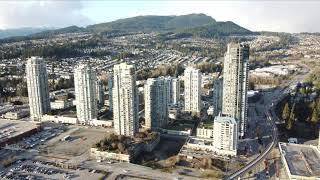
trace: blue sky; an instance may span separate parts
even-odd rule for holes
[[[259,31],[263,30],[272,31],[299,32],[305,31],[310,32],[320,32],[320,25],[319,21],[320,17],[320,2],[313,0],[305,1],[270,0],[266,1],[260,0],[239,0],[233,1],[229,0],[225,1],[211,0],[143,0],[138,1],[132,0],[116,0],[118,1],[108,0],[104,1],[100,0],[86,1],[66,0],[64,1],[60,0],[16,1],[12,0],[10,1],[0,1],[0,29],[24,27],[39,27],[43,26],[52,27],[63,27],[73,25],[84,26],[96,23],[106,22],[118,19],[140,15],[180,15],[194,13],[203,13],[213,17],[219,21],[232,21],[250,30]]]

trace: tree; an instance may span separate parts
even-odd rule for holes
[[[288,119],[288,120],[286,124],[286,128],[287,130],[291,130],[293,125],[293,120],[292,119]]]
[[[306,88],[305,87],[301,87],[300,89],[300,93],[303,95],[306,95],[307,93]]]
[[[286,121],[287,121],[290,115],[290,112],[289,105],[290,104],[286,103],[283,110],[282,115],[282,119]]]
[[[294,103],[291,109],[289,119],[295,120],[296,118],[295,114],[296,110],[296,103]]]
[[[295,105],[294,103],[290,112],[289,118],[286,124],[286,128],[287,130],[291,130],[293,126],[295,119]]]
[[[262,137],[261,134],[262,136],[260,126],[257,126],[256,129],[256,137],[261,138]]]
[[[113,134],[111,134],[107,137],[108,141],[109,141],[113,142],[118,140],[118,139],[117,135]]]
[[[124,153],[125,152],[125,148],[124,144],[119,142],[117,145],[118,148],[121,153]]]
[[[249,90],[254,90],[255,89],[255,85],[254,82],[250,81],[249,84]]]
[[[105,144],[104,145],[104,141],[100,141],[99,146],[97,146],[103,148]]]
[[[320,111],[320,98],[316,104],[316,107],[319,113]]]
[[[17,86],[17,91],[16,92],[17,96],[21,96],[26,97],[28,96],[27,83],[26,82],[22,82],[23,83],[19,83]]]
[[[111,145],[112,149],[116,149],[117,148],[117,144],[114,142],[112,142]]]
[[[311,124],[314,126],[316,126],[317,122],[318,124],[319,116],[319,112],[317,108],[314,108],[312,113],[311,120]]]

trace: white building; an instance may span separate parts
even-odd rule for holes
[[[113,102],[112,97],[113,97],[112,93],[113,85],[113,75],[111,74],[109,74],[108,81],[108,96],[109,100],[108,98],[109,104],[109,111],[113,111]]]
[[[209,106],[208,111],[207,109],[207,113],[209,116],[213,116],[214,114],[214,110],[213,106]]]
[[[213,144],[218,154],[222,154],[235,156],[237,153],[238,134],[238,130],[237,123],[235,119],[235,118],[230,117],[216,116],[214,121],[214,125],[213,132],[214,130],[213,137],[214,142]]]
[[[234,118],[237,120],[239,127],[239,136],[242,137],[245,135],[247,122],[247,101],[248,75],[249,45],[234,43],[229,43],[228,46],[224,61],[223,80],[223,94],[222,113]]]
[[[65,109],[69,108],[73,106],[73,102],[72,100],[68,100],[62,99],[64,100],[56,100],[52,102],[50,102],[51,108],[53,110],[61,109]]]
[[[138,93],[136,85],[136,76],[135,69],[134,65],[129,65],[125,63],[120,63],[122,64],[115,65],[113,71],[114,69],[113,87],[112,94],[113,106],[114,128],[116,134],[121,135],[131,136],[135,134],[139,130],[138,111],[138,104],[139,106],[138,97]]]
[[[30,113],[29,109],[23,109],[14,111],[6,112],[8,113],[4,114],[4,118],[7,119],[17,120],[25,117],[29,115]]]
[[[199,114],[201,110],[201,74],[200,70],[196,69],[192,67],[187,67],[185,71],[184,72],[184,95],[185,111]]]
[[[80,64],[75,68],[74,75],[75,93],[76,101],[77,117],[79,121],[79,123],[84,124],[89,124],[92,120],[97,118],[97,110],[96,89],[96,72],[87,64]]]
[[[168,100],[167,95],[168,97],[167,89],[168,85],[168,81],[162,77],[158,78],[149,78],[146,82],[145,87],[144,85],[145,97],[144,95],[145,103],[145,124],[147,128],[161,128],[167,125],[168,113]]]
[[[28,94],[30,110],[30,116],[31,120],[37,121],[41,121],[41,116],[50,112],[50,101],[49,94],[48,81],[48,77],[46,69],[46,65],[43,59],[39,57],[32,57],[27,60],[26,67],[26,74],[28,90]]]
[[[105,105],[104,104],[105,99],[104,96],[104,87],[100,79],[97,79],[96,84],[96,95],[97,103],[101,106]]]
[[[201,128],[197,128],[196,136],[200,138],[213,138],[214,133],[213,128],[213,127],[208,129],[203,127]]]
[[[77,118],[75,117],[58,116],[54,115],[45,115],[42,117],[42,121],[48,121],[58,123],[75,124],[79,124],[79,122]],[[111,127],[112,127],[113,123],[113,121],[109,121],[93,119],[88,125],[93,126]]]
[[[180,82],[178,78],[174,78],[169,76],[165,78],[167,82],[167,90],[168,96],[167,94],[168,102],[169,104],[173,104],[175,105],[179,103],[180,97]]]

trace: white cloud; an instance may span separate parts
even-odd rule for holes
[[[251,30],[258,31],[264,30],[269,31],[299,32],[305,31],[312,32],[320,32],[320,25],[318,22],[320,18],[319,8],[320,10],[320,2],[312,0],[298,1],[287,1],[283,0],[279,1],[260,1],[248,0],[246,1],[175,1],[174,9],[168,9],[168,11],[175,12],[179,14],[185,14],[197,12],[198,13],[204,13],[211,16],[217,20],[222,21],[232,21]]]
[[[8,1],[0,2],[0,28],[32,27],[46,26],[49,27],[61,27],[73,25],[86,25],[90,23],[89,19],[81,14],[80,11],[83,7],[80,1],[65,1],[45,0],[40,1],[16,1],[12,2]]]
[[[109,21],[119,18],[131,17],[137,15],[178,15],[194,13],[203,13],[211,16],[219,21],[232,21],[244,27],[254,31],[259,31],[263,30],[270,31],[299,32],[305,31],[312,32],[320,32],[320,23],[318,23],[320,16],[319,10],[320,8],[320,2],[312,0],[299,1],[273,0],[241,0],[231,1],[199,0],[195,1],[187,0],[175,0],[171,1],[167,0],[162,1],[158,0],[136,0],[128,1],[124,0],[90,1],[78,1],[74,0],[64,1],[59,0],[25,1],[21,1],[12,2],[0,1],[0,28],[40,26],[59,27],[74,25],[80,25],[80,26]]]

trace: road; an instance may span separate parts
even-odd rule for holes
[[[259,163],[264,160],[267,156],[277,144],[278,142],[278,135],[277,128],[273,119],[272,114],[271,112],[266,112],[266,115],[269,121],[271,122],[272,126],[272,132],[273,130],[272,137],[272,141],[264,151],[255,159],[250,162],[244,167],[241,169],[237,171],[227,178],[226,179],[228,180],[235,179],[240,177],[246,173],[252,168]]]
[[[294,85],[303,80],[308,75],[309,69],[306,65],[299,64],[299,65],[304,67],[300,74],[296,75],[294,79],[293,79],[287,83],[288,85],[283,88],[274,90],[272,93],[272,98],[270,98],[268,102],[265,102],[266,106],[265,114],[269,121],[270,121],[272,129],[272,141],[267,147],[259,156],[252,160],[244,167],[235,172],[225,179],[229,180],[236,179],[241,177],[248,172],[253,168],[264,160],[271,153],[272,149],[276,147],[278,143],[278,133],[276,125],[276,121],[280,121],[279,120],[274,111],[274,107],[285,97],[289,94],[291,90],[290,88]]]

